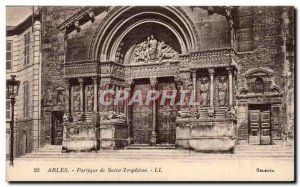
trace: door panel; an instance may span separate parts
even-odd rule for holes
[[[270,111],[268,110],[264,111],[262,111],[261,114],[261,144],[270,144],[271,142],[270,129],[271,131],[270,118]]]
[[[249,144],[256,144],[256,145],[260,144],[260,128],[259,121],[260,111],[258,110],[250,110],[249,113],[250,122],[249,131]]]
[[[164,103],[161,103],[164,105],[160,105],[160,100],[158,100],[157,104],[158,108],[157,115],[158,116],[157,123],[157,143],[160,144],[173,144],[175,143],[176,135],[176,113],[177,115],[176,106],[169,103],[171,99],[166,99]],[[168,95],[171,95],[173,90],[176,90],[175,85],[175,83],[171,81],[167,81],[169,82],[162,82],[158,84],[158,90],[160,91],[160,95],[162,95],[164,90],[168,90]]]
[[[132,106],[133,109],[132,114],[132,124],[133,140],[134,144],[149,144],[150,142],[150,137],[152,129],[152,111],[151,106],[139,105],[139,103],[135,102],[134,102]],[[145,103],[145,101],[146,95],[148,90],[151,89],[150,84],[151,83],[145,82],[142,83],[136,84],[134,90],[133,94],[134,93],[139,90],[141,91],[144,103]]]
[[[258,110],[249,110],[249,144],[260,145],[258,144],[265,145],[271,144],[271,131],[270,114],[270,110],[262,109]]]

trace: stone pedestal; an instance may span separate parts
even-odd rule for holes
[[[128,128],[126,123],[122,120],[110,120],[108,121],[102,121],[100,125],[100,150],[103,149],[119,149],[123,148],[128,145]]]
[[[65,122],[64,124],[64,128],[63,139],[62,148],[64,152],[75,151],[77,152],[82,151],[96,151],[96,144],[97,146],[96,139],[96,125],[95,123],[85,122]]]
[[[233,152],[235,145],[235,134],[234,125],[232,121],[226,120],[204,120],[187,118],[183,120],[177,120],[176,137],[176,146],[188,149],[192,149],[196,151],[206,151],[216,152],[223,151],[229,151]]]

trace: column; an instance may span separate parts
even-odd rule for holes
[[[91,78],[93,79],[94,89],[94,98],[93,111],[96,112],[98,111],[98,86],[97,82],[98,84],[98,78],[96,77]]]
[[[214,69],[210,68],[212,69],[208,69],[209,74],[210,78],[210,107],[213,107],[214,97],[214,71],[215,73]]]
[[[66,91],[67,98],[66,102],[68,103],[65,104],[66,108],[66,113],[69,114],[71,113],[71,107],[70,96],[71,98],[70,84],[68,79],[63,80],[65,81]]]
[[[83,78],[78,78],[78,79],[80,86],[80,111],[83,112],[84,112],[84,89],[83,84],[84,82]]]
[[[153,101],[153,109],[152,107],[153,115],[153,120],[152,131],[150,139],[150,145],[156,145],[156,141],[157,135],[155,130],[156,128],[156,101],[157,100]],[[157,81],[156,77],[152,78],[150,78],[150,82],[151,84],[152,90],[156,90],[158,82]]]
[[[118,114],[120,112],[119,107],[119,102],[118,100],[115,107],[115,110]],[[119,85],[118,87],[117,85],[115,91],[116,91],[116,95],[120,89]]]
[[[197,102],[196,87],[196,70],[194,71],[192,71],[192,76],[193,88],[193,92],[194,102]],[[194,107],[196,107],[195,105]]]
[[[126,117],[126,122],[128,126],[128,144],[131,144],[133,140],[133,135],[131,125],[130,112],[131,110],[129,105],[128,107],[128,103],[131,96],[131,88],[133,81],[132,79],[127,79],[126,78],[125,83],[124,91],[128,93],[128,97],[125,99],[124,106],[124,113]]]
[[[232,84],[233,86],[232,81],[233,81],[232,76],[232,69],[233,68],[230,67],[226,68],[228,73],[228,80],[229,84],[228,82],[229,86],[229,107],[231,108],[233,103],[232,92]]]

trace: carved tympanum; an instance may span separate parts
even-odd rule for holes
[[[148,62],[161,61],[165,59],[173,59],[176,57],[176,53],[173,49],[173,48],[168,45],[163,41],[157,41],[153,34],[147,38],[148,39],[142,42],[143,43],[138,44],[134,50],[133,55],[134,61],[135,63],[142,62]]]

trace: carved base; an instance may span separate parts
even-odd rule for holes
[[[108,123],[104,123],[100,124],[100,150],[103,149],[119,149],[128,146],[128,129],[126,124],[121,122],[120,123],[111,121]]]
[[[208,112],[209,117],[214,117],[214,116],[215,111],[214,108],[210,108],[209,107]]]
[[[155,134],[151,134],[150,140],[150,144],[151,146],[155,146],[156,144],[157,139],[157,135]]]

